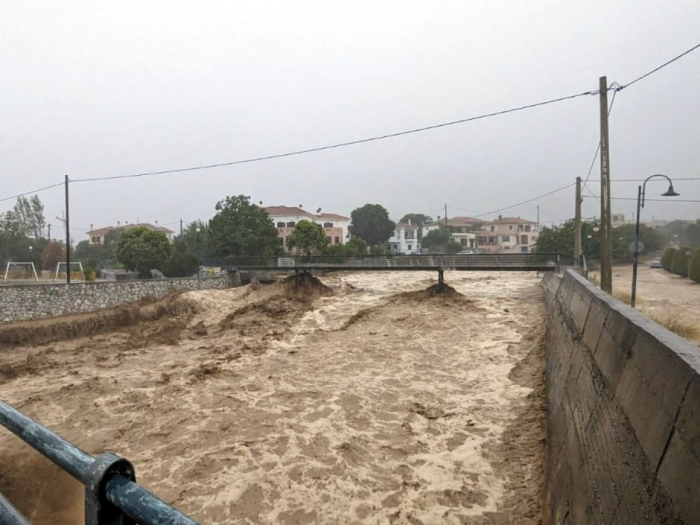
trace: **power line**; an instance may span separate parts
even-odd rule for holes
[[[643,182],[647,179],[615,179],[610,182]],[[700,180],[700,177],[694,177],[678,178],[674,177],[673,180],[676,181],[695,181]],[[600,179],[591,179],[590,182],[600,182]]]
[[[7,197],[0,199],[0,203],[9,200],[36,193],[59,186],[64,185],[64,182],[60,182],[55,184],[34,190]]]
[[[392,138],[460,124],[539,107],[584,96],[597,95],[599,91],[588,91],[566,96],[526,105],[443,123],[386,134],[362,139],[295,151],[214,164],[177,169],[124,175],[75,179],[70,182],[83,182],[141,177],[165,174],[178,173],[216,168],[264,161],[316,152],[355,145]]]
[[[700,44],[697,44],[684,52],[659,66],[628,83],[619,87],[618,90],[624,89],[644,79],[662,69],[679,59],[697,49],[700,48]]]
[[[662,199],[644,198],[645,202],[651,201],[652,202],[683,203],[700,203],[700,200],[684,199],[674,199],[676,198],[668,199]],[[611,199],[616,200],[637,201],[637,198],[627,197],[611,197]]]
[[[477,215],[474,216],[474,218],[482,217],[517,207],[524,204],[540,199],[569,188],[575,185],[575,183],[572,183],[557,189],[530,199],[525,200],[510,206]]]

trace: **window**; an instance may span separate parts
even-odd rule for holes
[[[330,236],[326,236],[326,240],[328,244],[331,244],[331,238]]]
[[[96,236],[92,236],[91,239],[92,243],[94,244],[98,242],[98,238]]]
[[[518,231],[523,231],[523,225],[518,225]]]
[[[529,225],[525,225],[524,230],[526,232],[530,232],[531,230],[531,226]]]
[[[509,230],[513,230],[513,225],[509,225]]]
[[[412,245],[407,245],[408,250],[412,250]]]
[[[413,230],[406,230],[405,233],[405,239],[414,239],[414,235],[415,235]]]
[[[340,244],[340,238],[339,236],[335,236],[335,244]]]
[[[293,221],[289,221],[291,222],[287,222],[286,226],[291,228],[295,227],[296,223]]]
[[[280,221],[281,222],[277,222],[277,227],[279,228],[283,228],[285,227],[285,223]]]
[[[329,222],[325,222],[324,224],[324,228],[333,228],[333,223]]]
[[[521,244],[526,245],[528,244],[528,236],[526,235],[522,235],[521,238]]]
[[[463,238],[459,240],[461,241],[460,242],[461,246],[467,246],[467,239]]]
[[[501,239],[503,243],[504,242],[510,242],[510,236],[508,235],[503,235]]]

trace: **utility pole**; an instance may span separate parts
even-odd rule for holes
[[[576,180],[575,223],[574,244],[574,257],[576,265],[580,264],[582,251],[581,222],[581,205],[582,201],[581,196],[581,177],[577,177]]]
[[[51,241],[51,226],[50,222],[47,226],[48,230],[48,240]]]
[[[448,224],[447,208],[447,204],[445,202],[445,216],[444,214],[445,225],[447,228]]]
[[[604,76],[599,78],[601,136],[600,140],[601,178],[601,223],[600,227],[601,241],[601,289],[608,293],[612,293],[612,240],[610,203],[611,199],[610,190],[610,161],[608,117],[607,80]]]
[[[68,175],[65,175],[65,212],[66,214],[65,219],[66,241],[66,283],[70,285],[71,279],[71,248],[70,237],[69,214],[69,179]]]
[[[537,205],[537,231],[541,230],[540,229],[540,205]]]
[[[182,237],[183,233],[183,222],[181,218],[180,220],[180,237]]]

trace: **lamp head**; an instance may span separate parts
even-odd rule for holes
[[[670,184],[668,190],[660,196],[669,197],[673,197],[681,195],[675,191],[672,184]]]

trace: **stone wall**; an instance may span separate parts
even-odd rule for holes
[[[634,310],[605,294],[582,277],[570,271],[563,278],[548,274],[543,281],[548,308],[550,331],[546,369],[548,390],[548,424],[544,524],[700,524],[700,351],[696,346],[668,331]]]
[[[215,277],[128,281],[117,281],[62,284],[32,284],[0,286],[0,322],[5,322],[52,317],[62,315],[88,312],[136,301],[148,296],[160,298],[175,290],[184,291],[227,288],[235,285],[235,275],[231,277],[224,275]]]

